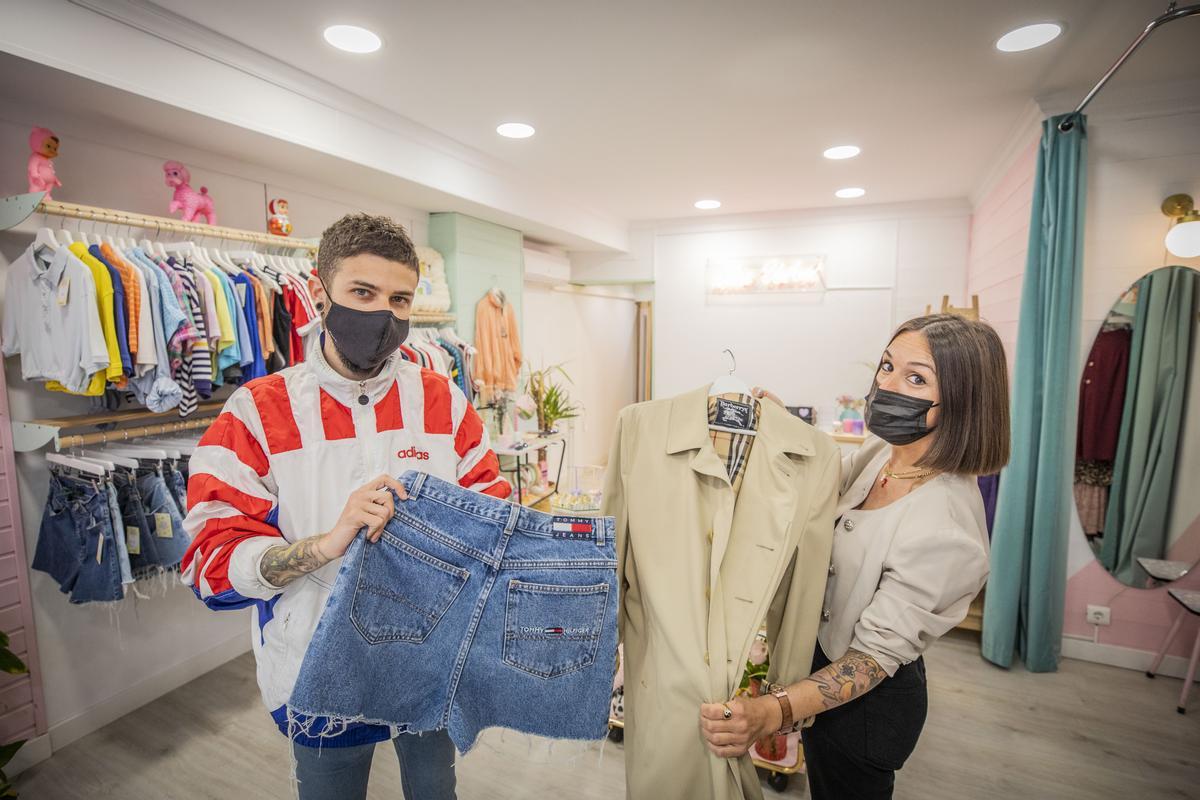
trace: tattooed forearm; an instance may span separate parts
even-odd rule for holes
[[[266,551],[260,563],[260,571],[263,578],[272,585],[281,588],[299,578],[320,568],[329,561],[321,552],[318,546],[319,536],[312,536],[288,545],[277,546]]]
[[[889,676],[874,658],[851,648],[842,658],[813,674],[806,681],[814,684],[819,694],[822,710],[830,710],[846,703],[868,692]]]

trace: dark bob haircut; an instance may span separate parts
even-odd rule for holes
[[[931,447],[916,465],[949,473],[968,475],[988,475],[997,473],[1007,464],[1010,454],[1010,427],[1009,388],[1006,357],[1000,337],[989,324],[949,314],[935,314],[909,320],[898,328],[892,340],[907,332],[921,333],[926,338],[934,363],[940,397],[940,412]]]

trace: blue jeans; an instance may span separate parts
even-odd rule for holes
[[[136,478],[138,493],[147,522],[156,539],[155,545],[161,565],[168,569],[177,568],[190,543],[190,538],[184,529],[182,516],[161,472],[156,470],[139,470]]]
[[[69,593],[71,603],[115,601],[123,598],[119,557],[115,540],[106,488],[96,481],[52,472],[32,567],[51,575],[58,582],[61,592]]]
[[[333,747],[317,748],[294,744],[300,800],[362,800],[366,798],[370,769],[376,743],[352,747]],[[417,735],[402,735],[392,740],[400,764],[403,795],[406,800],[454,800],[456,783],[454,767],[455,754],[453,745],[444,730]]]
[[[407,472],[402,478],[411,499],[399,503],[378,544],[359,536],[345,554],[332,591],[302,664],[288,707],[303,720],[329,716],[336,725],[353,721],[392,726],[403,732],[446,730],[459,751],[467,752],[484,728],[498,726],[554,738],[599,739],[605,737],[616,656],[617,592],[612,518],[556,517],[473,492],[421,473]]]
[[[127,545],[127,540],[119,505],[117,501],[117,491],[110,478],[105,480],[105,488],[115,542],[117,547],[122,584],[129,584],[133,582],[131,566]]]

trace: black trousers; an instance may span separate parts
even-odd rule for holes
[[[835,709],[819,714],[811,727],[803,731],[803,743],[811,800],[889,800],[893,795],[895,776],[915,747],[925,721],[927,712],[926,674],[923,658],[902,666],[893,677],[886,679],[869,693]],[[831,663],[818,644],[812,667],[814,672]]]

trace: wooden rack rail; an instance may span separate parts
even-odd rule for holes
[[[305,250],[311,255],[317,253],[317,245],[308,241],[241,229],[187,222],[178,219],[141,214],[119,210],[55,201],[44,201],[40,192],[3,198],[3,212],[0,216],[0,229],[11,228],[33,215],[39,214],[84,220],[160,233],[176,233],[200,239],[212,239],[241,242],[290,250]]]
[[[12,421],[14,450],[18,452],[36,451],[52,443],[56,449],[119,441],[205,428],[210,425],[222,408],[224,401],[201,402],[192,416],[180,419],[177,409],[159,413],[146,410],[114,412],[67,417],[38,419],[30,421]],[[131,423],[145,423],[135,427],[120,427]]]

